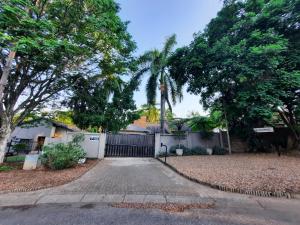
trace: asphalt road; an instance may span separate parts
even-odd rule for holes
[[[182,224],[187,225],[191,224],[220,225],[236,225],[240,224],[244,225],[253,224],[265,224],[269,225],[276,224],[290,224],[276,221],[261,217],[261,218],[254,217],[247,213],[240,213],[232,211],[222,212],[216,209],[203,209],[191,210],[180,213],[174,213],[166,212],[156,209],[139,209],[115,208],[108,204],[77,204],[45,204],[30,206],[24,206],[4,207],[0,208],[0,225],[84,225],[106,225],[110,224],[135,225],[177,225]]]

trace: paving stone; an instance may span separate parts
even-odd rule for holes
[[[124,198],[124,195],[120,195],[115,194],[111,195],[105,195],[103,199],[103,203],[104,202],[114,203],[123,202]]]
[[[199,190],[199,185],[191,182],[180,176],[153,158],[122,158],[118,159],[114,158],[115,159],[105,159],[96,165],[93,169],[89,171],[80,178],[70,183],[50,190],[51,194],[67,194],[86,193],[113,194],[146,195],[165,195],[169,194],[176,195],[196,195]],[[210,188],[201,186],[200,190],[205,190]]]
[[[84,195],[85,194],[66,194],[62,195],[46,195],[39,199],[37,203],[69,203],[80,202]]]
[[[166,198],[162,195],[146,195],[144,201],[146,203],[166,203]]]
[[[146,196],[147,195],[126,195],[124,199],[124,202],[129,203],[143,203]]]
[[[105,195],[103,194],[86,194],[81,201],[82,202],[103,202],[104,200]]]

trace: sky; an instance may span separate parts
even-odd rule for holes
[[[193,39],[193,34],[203,30],[210,20],[215,17],[217,13],[222,7],[222,0],[117,0],[121,8],[119,15],[123,21],[130,21],[128,29],[137,45],[138,48],[134,54],[138,55],[142,54],[146,51],[156,48],[161,49],[167,37],[175,33],[177,37],[177,47],[188,45]],[[192,95],[184,91],[184,97],[182,102],[177,104],[173,107],[173,111],[177,117],[186,117],[192,112],[198,112],[202,114],[206,114],[199,102],[200,98],[199,96]],[[139,89],[135,94],[134,98],[138,107],[146,103],[145,82],[147,77],[145,74],[144,81]],[[158,98],[156,102],[160,102]]]

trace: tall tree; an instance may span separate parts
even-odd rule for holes
[[[204,32],[197,35],[190,46],[178,49],[172,57],[170,68],[172,76],[183,83],[189,81],[189,91],[195,94],[200,94],[203,105],[207,108],[214,106],[227,113],[231,128],[248,137],[254,126],[273,125],[274,114],[280,114],[284,123],[290,128],[294,135],[296,141],[300,142],[300,135],[299,128],[300,122],[299,113],[300,65],[299,55],[300,45],[299,18],[300,0],[253,0],[237,1],[227,1],[215,19],[210,22]]]
[[[136,111],[136,107],[133,98],[133,94],[139,83],[134,77],[129,82],[125,82],[118,77],[112,78],[107,78],[99,80],[99,76],[84,78],[85,77],[76,78],[77,82],[72,88],[73,93],[67,105],[73,110],[73,122],[80,128],[86,130],[91,129],[104,132],[109,131],[116,132],[123,128],[124,128],[135,120],[139,118],[139,114]]]
[[[121,21],[117,14],[119,9],[118,5],[112,0],[88,0],[84,1],[70,0],[45,0],[41,1],[31,0],[2,0],[0,6],[0,75],[1,79],[0,90],[0,164],[3,160],[6,144],[11,132],[29,113],[45,104],[56,97],[60,92],[68,87],[69,78],[80,73],[95,73],[99,74],[100,70],[104,75],[108,71],[114,70],[123,71],[128,67],[128,63],[131,59],[131,52],[135,46],[126,30],[126,24]]]
[[[182,98],[182,86],[180,85],[170,76],[168,68],[168,60],[176,43],[176,37],[177,36],[173,35],[167,39],[163,48],[162,51],[157,50],[157,49],[146,52],[139,58],[139,62],[142,67],[143,73],[139,74],[149,73],[149,78],[146,86],[147,98],[148,104],[155,105],[156,99],[156,92],[159,84],[160,93],[161,97],[160,106],[160,127],[161,133],[165,133],[165,107],[166,101],[170,109],[172,109],[172,105],[170,100],[170,96],[174,105],[176,102],[177,97],[180,101]]]

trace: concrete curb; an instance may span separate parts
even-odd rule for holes
[[[81,203],[163,203],[185,204],[206,203],[213,203],[216,201],[211,198],[205,198],[197,196],[189,196],[157,195],[135,195],[131,194],[127,195],[123,194],[110,194],[106,195],[102,194],[85,194],[61,194],[35,195],[30,195],[24,196],[18,195],[4,196],[0,197],[0,207],[7,207],[22,206],[27,205],[27,206],[43,204],[58,204]]]
[[[189,176],[177,170],[176,168],[169,164],[158,158],[156,158],[157,160],[178,174],[189,180],[199,184],[211,187],[211,188],[227,192],[242,194],[251,195],[262,197],[274,197],[279,198],[296,199],[300,199],[300,195],[298,194],[287,192],[269,192],[263,191],[249,190],[245,190],[234,188],[230,188],[223,186],[217,185],[213,185],[209,183],[205,182],[199,180]]]

